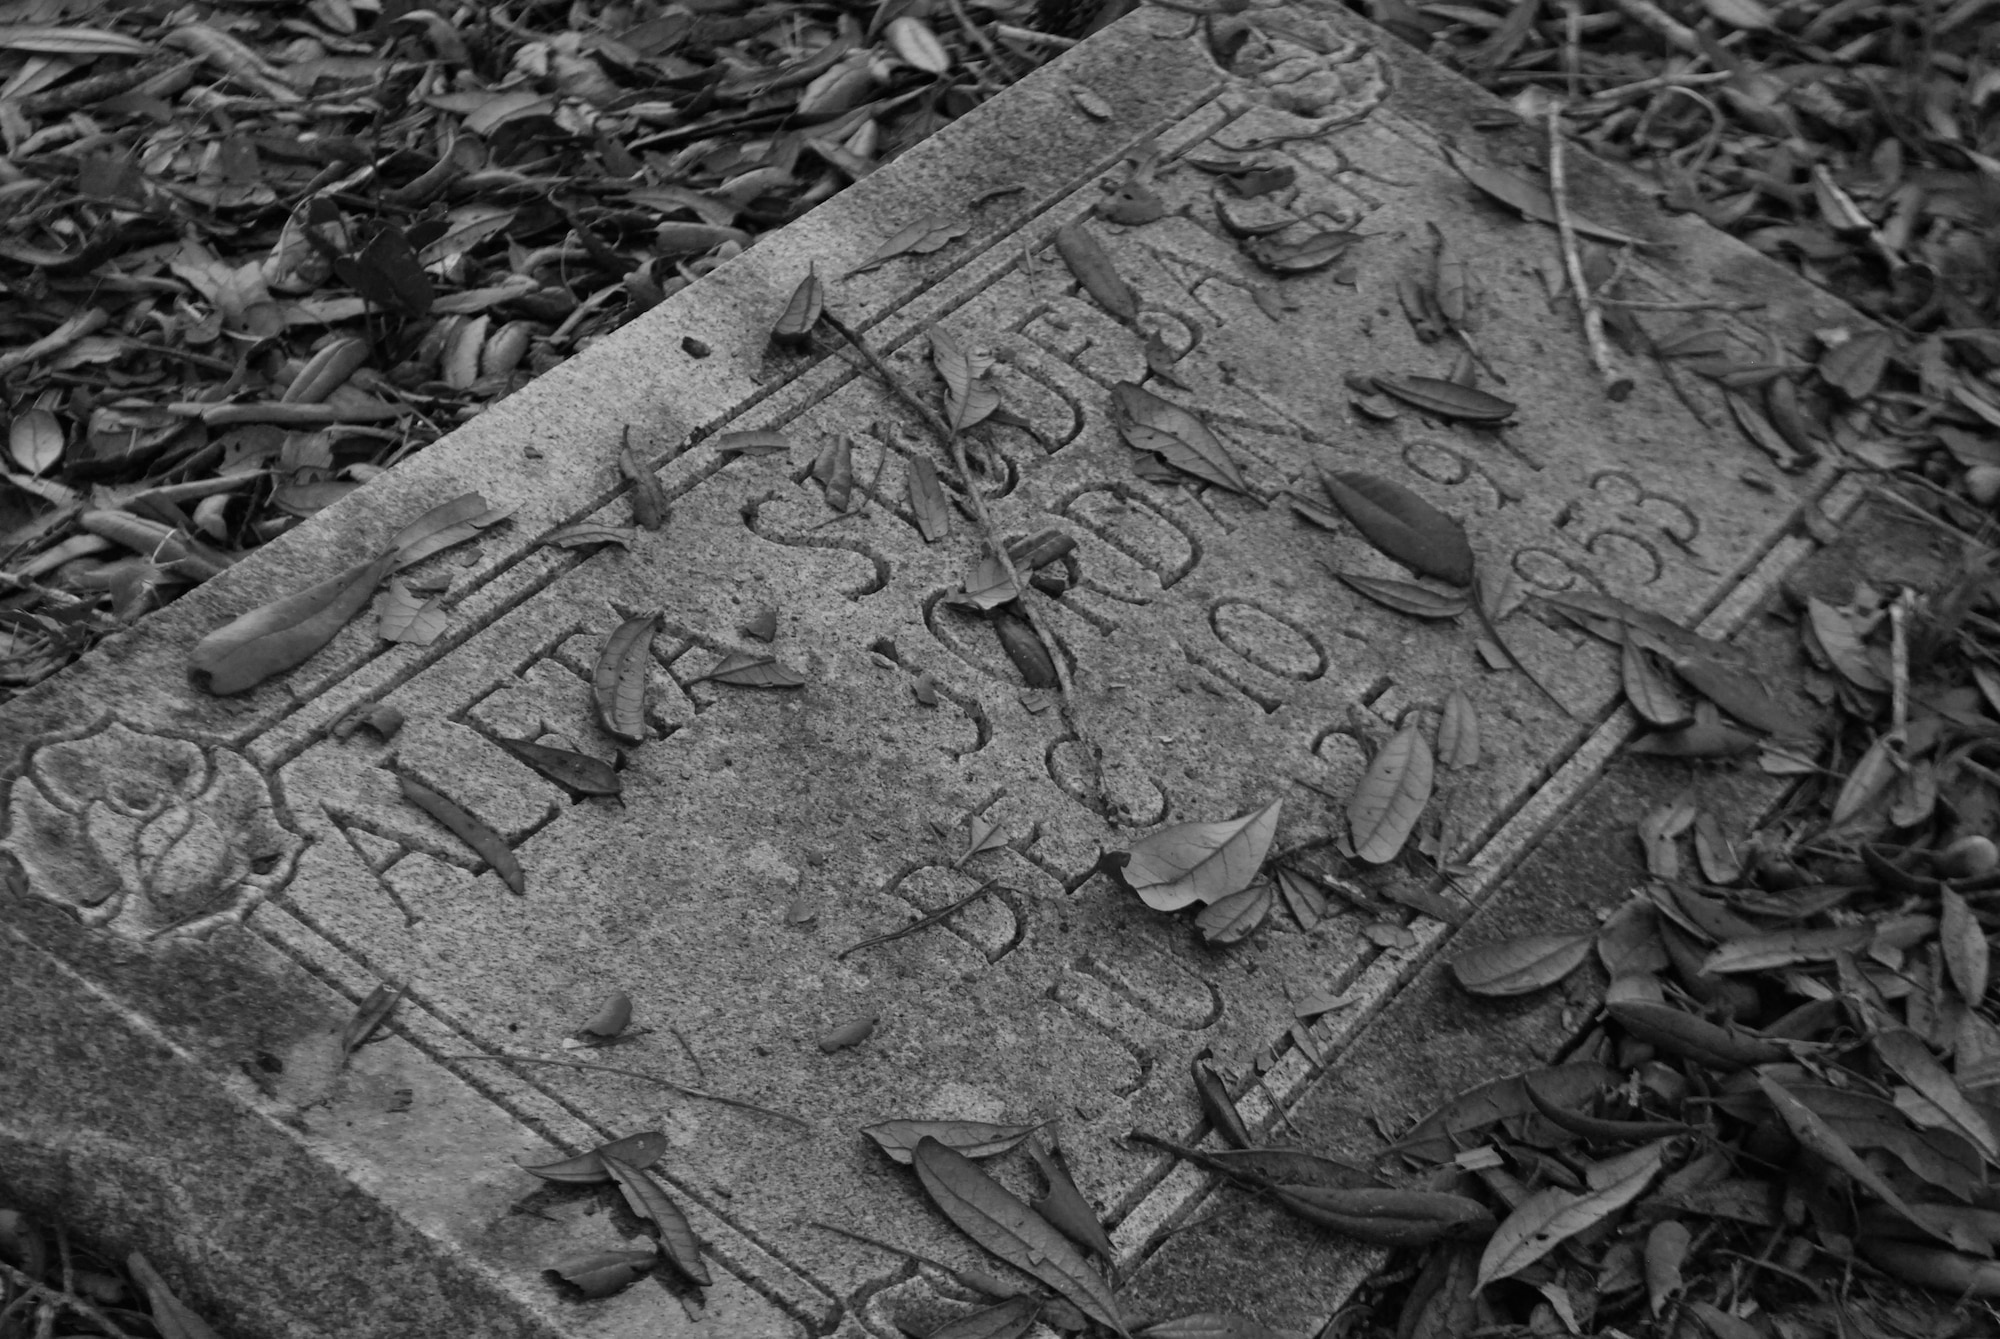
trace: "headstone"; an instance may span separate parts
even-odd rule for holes
[[[892,1333],[953,1314],[945,1276],[815,1225],[826,1221],[960,1267],[980,1260],[860,1129],[894,1117],[1044,1123],[1132,1266],[1200,1183],[1123,1136],[1199,1134],[1189,1060],[1212,1051],[1261,1124],[1397,985],[1449,928],[1438,919],[1340,914],[1305,932],[1282,907],[1247,941],[1216,947],[1099,872],[1100,859],[1162,824],[1228,818],[1283,799],[1274,851],[1327,851],[1346,839],[1345,803],[1374,748],[1405,723],[1430,732],[1454,689],[1477,708],[1480,763],[1441,775],[1426,855],[1360,885],[1462,915],[1616,746],[1616,662],[1601,646],[1522,616],[1500,626],[1541,687],[1500,659],[1475,616],[1424,622],[1362,598],[1338,574],[1410,580],[1346,524],[1313,525],[1290,500],[1332,513],[1320,473],[1358,470],[1399,483],[1465,524],[1495,613],[1539,592],[1603,591],[1685,623],[1725,629],[1801,550],[1786,534],[1831,480],[1781,472],[1737,430],[1711,382],[1614,350],[1629,396],[1609,399],[1586,351],[1553,229],[1495,206],[1448,163],[1538,163],[1545,137],[1368,26],[1333,12],[1283,9],[1214,48],[1176,11],[1139,13],[5,709],[6,1012],[29,1020],[1,1052],[0,1175],[83,1203],[190,1242],[178,1265],[246,1327],[302,1334],[411,1334],[423,1326],[523,1335]],[[508,518],[403,574],[444,591],[444,632],[426,647],[384,642],[368,613],[297,670],[238,697],[209,696],[188,678],[188,652],[213,627],[364,560],[425,510],[473,489]],[[1715,232],[1656,210],[1599,164],[1570,153],[1575,212],[1651,243],[1615,255],[1650,301],[1763,307],[1641,313],[1648,331],[1713,326],[1749,361],[1853,314]],[[561,1256],[634,1244],[609,1191],[545,1185],[521,1170],[644,1129],[667,1136],[656,1171],[703,1243],[714,1282],[699,1299],[653,1280],[600,1302],[565,1301],[543,1273]],[[1419,340],[1398,289],[1431,277],[1440,236],[1470,262],[1478,385],[1519,407],[1500,431],[1402,405],[1389,423],[1359,412],[1346,373],[1447,378],[1467,343]],[[1114,388],[1137,382],[1202,419],[1243,474],[1243,492],[1146,462],[1113,425]],[[1031,600],[1054,644],[953,601],[982,557],[982,511],[1007,543],[1054,529],[1075,542]],[[971,479],[885,374],[933,412],[948,408],[931,333],[984,359],[1004,413],[958,435]],[[607,638],[649,616],[633,659],[646,686],[640,742],[614,740],[593,697]],[[592,548],[550,542],[564,526],[633,524],[616,450],[626,433],[669,501],[666,525]],[[620,797],[578,797],[499,741],[575,749],[619,766]],[[797,354],[766,338],[809,271],[866,356],[824,324]],[[341,1028],[378,983],[406,984],[388,1037],[342,1056]],[[1053,239],[1081,227],[1137,301],[1084,291]],[[613,991],[631,997],[634,1035],[611,1047],[564,1046]],[[450,800],[505,847],[483,854],[407,797],[406,780]],[[927,461],[941,481],[949,532],[926,539],[911,489]],[[844,434],[854,482],[842,510],[813,468]],[[1345,991],[1348,1006],[1301,1026],[1298,999]],[[853,949],[976,893],[957,912],[907,936]],[[800,687],[757,686],[743,656],[798,675]],[[995,1175],[1024,1195],[1040,1186],[1016,1154]],[[1278,247],[1351,245],[1320,269]],[[728,449],[743,431],[782,435],[776,453]],[[912,250],[863,268],[891,238],[929,235]],[[1453,883],[1419,876],[1431,860],[1468,869]],[[390,736],[361,720],[388,707],[404,721]]]

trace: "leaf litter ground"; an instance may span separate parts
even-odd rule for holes
[[[1990,201],[2000,188],[1986,4],[1522,1],[1415,7],[1389,0],[1358,7],[1509,97],[1513,116],[1550,127],[1548,174],[1457,162],[1471,187],[1556,231],[1583,335],[1614,399],[1623,358],[1721,380],[1737,427],[1785,469],[1819,458],[1904,477],[1895,501],[1965,547],[1961,573],[1923,590],[1861,588],[1793,610],[1819,730],[1728,649],[1609,601],[1534,609],[1611,641],[1661,767],[1732,758],[1799,781],[1777,822],[1745,835],[1688,793],[1639,824],[1652,879],[1598,927],[1559,926],[1455,957],[1456,978],[1474,996],[1529,995],[1596,961],[1606,977],[1604,1010],[1557,1067],[1477,1088],[1390,1143],[1381,1166],[1337,1172],[1308,1151],[1183,1152],[1322,1229],[1401,1249],[1333,1334],[1581,1333],[1758,1336],[1976,1332],[2000,1291],[2000,1206],[1987,1177],[2000,1152],[2000,1036],[1988,1000],[1997,775],[1985,754],[2000,708],[1989,504],[2000,492]],[[877,165],[1059,49],[997,7],[890,3],[862,16],[807,6],[580,6],[468,17],[314,0],[303,14],[18,2],[6,7],[2,274],[9,287],[6,679],[21,687],[313,513]],[[1309,924],[1340,899],[1384,909],[1370,868],[1442,858],[1431,769],[1477,766],[1477,720],[1449,704],[1431,737],[1412,727],[1384,741],[1348,809],[1348,850],[1269,853],[1263,812],[1155,833],[1129,855],[1175,854],[1150,883],[1216,944],[1243,940],[1279,909]],[[1886,322],[1746,363],[1694,318],[1663,335],[1620,293],[1622,236],[1568,210],[1558,155],[1568,135],[1650,177],[1669,207],[1696,211]],[[1102,1225],[1050,1222],[980,1171],[927,1129],[912,1148],[949,1218],[1062,1295],[1029,1299],[1002,1284],[993,1307],[945,1326],[953,1338],[1124,1321],[1085,1252],[1102,1250]],[[1350,524],[1391,558],[1458,591],[1366,578],[1355,589],[1417,618],[1477,613],[1498,665],[1513,659],[1456,523],[1371,475],[1343,475],[1293,507],[1314,524]],[[1431,278],[1400,293],[1412,325],[1465,346],[1453,378],[1352,373],[1361,410],[1503,424],[1513,406],[1478,387],[1476,272],[1439,233]],[[422,536],[406,536],[372,565],[231,624],[207,654],[212,688],[229,692],[308,657]],[[36,1224],[0,1213],[6,1322],[37,1304],[117,1332],[90,1297],[147,1299],[159,1332],[204,1332],[142,1259],[84,1285]],[[1132,385],[1115,404],[1138,466],[1264,499],[1192,411]],[[989,552],[966,585],[1031,683],[1062,692],[1026,591],[1062,580],[997,543],[982,514]],[[936,344],[946,465],[969,477],[961,432],[999,411],[976,351]],[[616,1179],[680,1275],[703,1281],[699,1246],[660,1187],[617,1150],[580,1173]],[[1270,241],[1254,215],[1217,210],[1251,260],[1279,276],[1353,262],[1347,233]],[[1084,224],[1058,243],[1083,289],[1121,320],[1131,293]],[[650,1252],[608,1251],[552,1267],[588,1297],[617,1291],[653,1268]],[[638,719],[621,647],[606,647],[598,703],[614,736]],[[1268,1334],[1247,1316],[1211,1310],[1150,1327],[1160,1337]],[[961,225],[939,216],[908,225],[870,264],[950,246]],[[1196,1089],[1229,1144],[1250,1144],[1222,1074],[1197,1066]],[[808,346],[827,293],[815,275],[772,333]],[[1099,211],[1126,226],[1150,221],[1146,162]],[[715,668],[714,677],[755,688],[796,685],[774,657]],[[385,636],[421,632],[429,605],[400,585]],[[471,494],[435,542],[459,543],[494,521]],[[669,525],[642,468],[631,467],[636,525]],[[490,843],[449,799],[410,782],[475,850]],[[1255,17],[1206,21],[1219,59]],[[1256,164],[1195,165],[1263,193]],[[395,1006],[390,993],[354,1028],[361,1045]],[[1061,1165],[1035,1146],[1055,1216]],[[1456,920],[1435,892],[1401,899]]]

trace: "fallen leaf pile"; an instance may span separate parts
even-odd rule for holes
[[[1070,45],[1026,28],[1028,4],[834,6],[625,3],[457,13],[337,0],[290,9],[16,0],[0,9],[0,347],[7,433],[0,505],[0,689],[35,683],[95,642],[321,509],[887,161]],[[396,591],[395,637],[435,636],[424,598]],[[933,250],[968,225],[942,218],[891,254]]]
[[[59,1224],[50,1226],[13,1207],[0,1206],[0,1334],[55,1334],[58,1322],[66,1336],[111,1336],[155,1333],[175,1339],[217,1339],[217,1333],[194,1308],[186,1303],[140,1251],[131,1251],[122,1263],[96,1256]]]

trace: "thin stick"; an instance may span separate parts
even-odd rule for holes
[[[972,891],[937,911],[928,914],[917,921],[891,932],[859,942],[836,954],[836,961],[844,960],[848,956],[862,949],[900,939],[941,922],[983,894],[997,882],[997,878],[990,878]]]
[[[1064,701],[1073,701],[1073,691],[1059,643],[1054,638],[1036,604],[1032,589],[1017,570],[972,474],[957,430],[901,384],[901,380],[862,342],[859,336],[830,312],[823,312],[821,317],[863,355],[880,378],[906,403],[914,407],[947,447],[954,467],[972,504],[987,544],[1013,587],[1020,593],[1020,602],[1036,634],[1046,648]]]
[[[122,1329],[102,1311],[77,1294],[39,1283],[27,1274],[0,1260],[0,1275],[11,1280],[28,1295],[40,1297],[60,1307],[72,1309],[103,1327],[113,1339],[134,1339],[129,1331]]]
[[[1079,40],[1002,23],[995,23],[992,30],[996,35],[1028,44],[1052,47],[1059,51],[1066,51],[1079,44]]]
[[[1564,138],[1560,122],[1561,106],[1551,104],[1547,118],[1549,145],[1548,158],[1549,188],[1556,216],[1561,249],[1575,299],[1581,312],[1586,340],[1592,362],[1604,384],[1607,397],[1621,402],[1634,388],[1631,379],[1615,372],[1604,330],[1602,310],[1597,304],[1586,281],[1573,220],[1568,206],[1563,155]]]
[[[1913,600],[1912,593],[1906,586],[1890,605],[1892,641],[1892,734],[1899,739],[1907,739],[1908,708],[1910,684],[1907,623]]]
[[[1716,311],[1730,313],[1744,312],[1763,309],[1767,304],[1760,301],[1662,301],[1608,297],[1600,295],[1595,299],[1601,306],[1613,306],[1637,311],[1676,312]]]
[[[108,322],[109,314],[103,307],[93,307],[65,321],[47,336],[15,351],[0,355],[0,377],[5,377],[20,367],[50,353],[59,351],[87,336]]]
[[[812,1125],[801,1118],[747,1101],[707,1091],[640,1071],[612,1066],[567,1060],[532,1057],[503,1052],[491,1054],[477,1053],[447,1054],[442,1059],[485,1061],[559,1067],[589,1072],[603,1072],[650,1082],[694,1099],[711,1101],[780,1119],[810,1130]]]

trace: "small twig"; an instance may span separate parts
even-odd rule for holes
[[[1910,683],[1907,623],[1914,597],[1906,586],[1892,602],[1889,610],[1891,623],[1892,713],[1892,735],[1899,739],[1906,739]]]
[[[1592,103],[1618,101],[1637,94],[1654,92],[1669,88],[1703,86],[1728,82],[1737,76],[1735,71],[1706,71],[1661,75],[1601,90],[1591,95],[1588,101]]]
[[[848,956],[862,949],[900,939],[941,922],[986,892],[997,882],[997,878],[990,878],[971,892],[944,907],[894,931],[859,942],[836,954],[836,961],[844,960]]]
[[[694,1099],[705,1100],[774,1117],[810,1130],[812,1125],[801,1118],[742,1099],[734,1098],[686,1085],[655,1075],[627,1068],[567,1060],[532,1057],[503,1052],[494,1054],[476,1053],[447,1054],[441,1059],[487,1061],[559,1067],[589,1072],[603,1072],[650,1082]]]
[[[8,1278],[27,1295],[42,1298],[58,1306],[71,1309],[100,1325],[112,1339],[133,1339],[131,1333],[121,1328],[106,1314],[83,1297],[63,1289],[40,1283],[24,1272],[0,1260],[0,1277]]]
[[[1028,44],[1052,47],[1060,51],[1066,51],[1079,44],[1079,40],[1002,23],[995,23],[992,28],[996,35]]]
[[[1763,309],[1767,304],[1760,301],[1730,301],[1716,300],[1694,301],[1674,301],[1631,299],[1604,296],[1600,294],[1595,300],[1601,305],[1618,307],[1636,311],[1663,312],[1686,312],[1709,311],[1736,313]]]
[[[93,307],[88,310],[69,318],[48,335],[20,349],[0,355],[0,378],[4,378],[20,367],[50,353],[57,352],[82,339],[106,324],[109,319],[109,312],[101,307]]]
[[[1592,362],[1602,379],[1607,397],[1621,402],[1633,389],[1633,381],[1614,370],[1604,327],[1602,311],[1592,294],[1585,277],[1573,219],[1568,206],[1563,155],[1564,139],[1560,121],[1561,106],[1551,104],[1547,118],[1549,143],[1548,160],[1549,189],[1555,212],[1561,249],[1575,299],[1581,312],[1586,340]]]
[[[1649,0],[1611,0],[1612,6],[1626,17],[1655,34],[1672,46],[1690,55],[1705,55],[1698,36],[1692,29],[1673,18]]]

